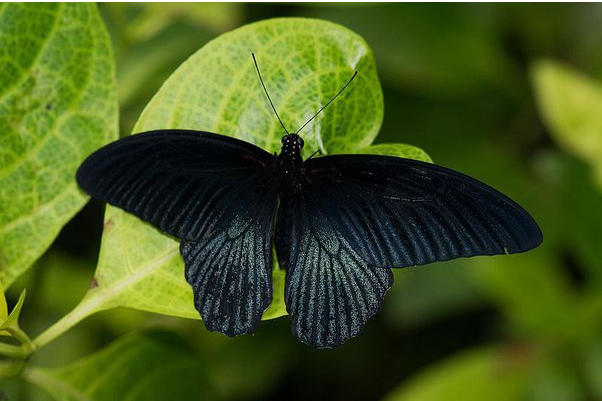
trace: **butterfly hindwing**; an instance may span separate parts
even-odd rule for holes
[[[293,322],[293,333],[303,341],[318,347],[334,347],[356,335],[368,318],[379,310],[385,291],[393,284],[390,268],[412,266],[461,257],[521,252],[537,246],[542,240],[541,231],[528,213],[508,197],[480,182],[462,174],[436,165],[401,158],[369,155],[339,155],[311,159],[305,162],[306,181],[293,197],[281,206],[291,210],[289,238],[274,241],[278,243],[290,243],[290,255],[277,247],[277,252],[288,258],[285,301]],[[286,233],[279,220],[277,233]]]
[[[276,207],[276,197],[269,193],[261,201],[248,208],[246,212],[238,215],[223,229],[214,233],[212,237],[196,242],[183,240],[179,246],[186,265],[186,277],[194,290],[194,303],[209,330],[221,332],[233,336],[256,331],[263,313],[272,301],[272,260],[271,243],[272,229]]]
[[[337,218],[336,211],[323,210],[315,201],[316,193],[310,190],[301,192],[281,206],[291,212],[290,219],[288,261],[286,278],[285,299],[288,312],[291,316],[293,334],[303,342],[318,348],[335,348],[357,335],[370,317],[378,311],[386,292],[394,282],[391,269],[370,266],[341,234],[331,220]],[[277,252],[281,253],[286,249],[277,247]],[[286,232],[283,227],[278,233]],[[279,226],[284,222],[278,221]]]
[[[270,304],[272,295],[271,272],[272,268],[271,247],[272,230],[277,208],[277,189],[273,183],[273,156],[254,145],[229,137],[196,131],[164,130],[134,135],[115,142],[95,152],[80,167],[77,176],[80,186],[94,197],[119,207],[149,222],[169,234],[182,239],[180,249],[186,265],[186,276],[193,289],[196,306],[208,328],[232,335],[251,332],[256,329],[263,312]]]

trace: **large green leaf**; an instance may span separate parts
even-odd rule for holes
[[[448,359],[427,369],[410,379],[385,397],[385,401],[403,401],[462,400],[466,401],[479,400],[505,401],[519,400],[524,393],[532,361],[525,355],[521,354],[520,349],[515,350],[498,347],[485,347],[466,352]]]
[[[204,400],[214,399],[214,392],[209,382],[206,371],[201,363],[188,346],[175,334],[164,332],[151,332],[143,334],[137,334],[125,337],[110,345],[105,349],[74,363],[60,368],[50,369],[29,368],[24,373],[24,378],[46,390],[55,400],[70,401],[85,401],[142,400],[147,401],[172,399],[177,400],[190,399],[191,395]]]
[[[251,50],[255,53],[270,93],[286,125],[291,129],[298,128],[347,81],[356,69],[360,72],[351,87],[304,131],[306,156],[320,148],[323,153],[350,152],[370,144],[378,132],[383,116],[382,94],[370,49],[359,36],[340,26],[323,21],[303,19],[276,19],[248,25],[218,38],[198,51],[169,78],[147,107],[136,125],[135,132],[164,128],[183,128],[205,130],[233,136],[252,142],[271,152],[279,150],[282,129],[273,114],[258,79],[251,56]],[[101,252],[96,278],[98,286],[89,293],[86,302],[91,310],[122,305],[176,316],[199,317],[193,307],[191,289],[185,281],[177,242],[134,217],[114,208],[108,208]],[[265,317],[276,317],[285,314],[283,300],[283,275],[275,265],[275,302]]]
[[[76,186],[74,175],[79,163],[93,150],[117,137],[117,109],[112,52],[108,37],[94,5],[88,4],[45,4],[3,3],[0,7],[0,124],[2,130],[0,137],[0,278],[7,287],[46,250],[64,224],[80,209],[87,199]]]
[[[589,163],[596,175],[600,186],[602,186],[602,85],[568,66],[555,61],[541,61],[534,65],[532,77],[535,87],[539,109],[543,119],[549,128],[554,137],[565,150],[576,155]]]

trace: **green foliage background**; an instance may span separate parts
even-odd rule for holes
[[[224,399],[229,400],[281,399],[492,400],[602,400],[602,6],[595,4],[447,4],[331,5],[209,4],[111,4],[99,6],[0,4],[0,277],[7,292],[8,308],[0,304],[0,354],[13,357],[0,359],[0,395],[10,400]],[[72,217],[87,199],[77,190],[71,174],[87,153],[120,135],[167,124],[164,116],[177,110],[177,127],[209,129],[258,141],[269,150],[278,126],[266,110],[235,125],[212,121],[213,110],[195,90],[213,82],[208,71],[216,71],[222,53],[247,63],[248,54],[235,47],[197,53],[205,69],[190,61],[171,78],[141,118],[141,112],[177,67],[214,37],[250,22],[283,16],[320,18],[340,24],[360,36],[352,43],[372,49],[384,96],[384,120],[371,151],[425,158],[424,149],[435,162],[470,174],[509,194],[531,212],[544,230],[544,245],[531,253],[502,257],[465,259],[399,271],[381,313],[370,321],[361,335],[336,351],[317,351],[301,345],[291,336],[287,317],[264,321],[257,335],[231,339],[205,330],[199,321],[174,317],[195,315],[183,307],[190,294],[173,278],[160,272],[182,268],[175,256],[171,261],[172,242],[113,209],[105,221],[100,258],[104,205],[93,201]],[[377,111],[358,121],[349,118],[335,125],[324,115],[324,131],[308,131],[308,137],[325,151],[365,151],[381,120]],[[297,28],[272,60],[259,58],[265,76],[282,84],[303,74],[303,67],[295,66],[295,42],[320,32]],[[284,107],[292,125],[313,109],[308,92]],[[108,285],[136,275],[139,267],[158,267],[142,287]],[[189,92],[184,102],[168,110],[170,94],[179,85]],[[245,100],[261,104],[262,93],[245,84]],[[335,85],[336,79],[308,85],[307,92]],[[344,115],[345,100],[338,101],[330,116]],[[342,64],[339,81],[353,69]],[[130,252],[129,266],[119,259]],[[410,143],[418,148],[384,145]],[[320,143],[320,132],[332,133]],[[22,357],[36,349],[26,364]],[[98,263],[97,280],[90,286]]]

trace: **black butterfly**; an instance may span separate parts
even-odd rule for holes
[[[407,267],[462,257],[516,253],[535,248],[542,240],[542,233],[533,218],[514,201],[492,188],[463,174],[440,166],[404,158],[376,155],[337,155],[302,159],[303,139],[296,132],[283,136],[281,153],[273,155],[252,144],[229,137],[201,131],[159,130],[127,137],[110,144],[90,155],[77,172],[78,184],[92,196],[128,211],[181,240],[180,250],[185,262],[187,279],[194,292],[194,302],[207,328],[233,336],[257,331],[262,315],[272,301],[272,242],[281,268],[286,269],[285,300],[294,335],[307,344],[322,348],[333,348],[356,336],[370,317],[380,309],[384,295],[393,283],[392,267]],[[324,109],[351,81],[319,111]]]

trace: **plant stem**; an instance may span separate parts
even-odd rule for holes
[[[1,355],[14,358],[24,358],[28,356],[29,354],[23,347],[7,344],[0,343],[0,355]]]
[[[21,345],[19,346],[8,344],[0,343],[0,355],[6,356],[18,359],[24,359],[28,357],[31,353],[33,349],[32,347],[32,343],[30,339],[25,332],[15,325],[16,326],[10,326],[4,329],[7,332],[15,339],[19,341]]]
[[[177,248],[170,250],[161,256],[141,268],[135,273],[107,288],[97,287],[88,291],[83,300],[72,310],[57,322],[47,329],[32,341],[32,352],[52,341],[57,337],[91,314],[120,305],[118,301],[120,295],[130,287],[144,278],[147,274],[175,256],[179,254]]]
[[[36,337],[32,342],[32,352],[47,344],[78,323],[85,318],[93,314],[106,308],[102,304],[105,298],[101,297],[89,297],[87,296],[72,310],[58,321]]]
[[[27,334],[22,330],[18,327],[8,327],[6,330],[16,339],[21,343],[21,349],[28,355],[33,351],[31,340]]]

